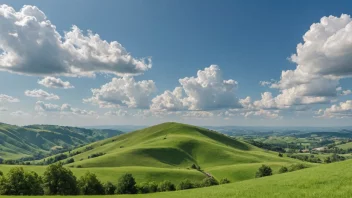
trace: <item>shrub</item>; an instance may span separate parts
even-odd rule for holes
[[[89,156],[88,155],[88,159],[98,157],[106,154],[104,153],[95,153],[93,154]]]
[[[44,186],[45,194],[52,195],[77,195],[79,191],[77,187],[77,181],[71,170],[68,169],[63,167],[61,163],[57,164],[49,165],[44,173]]]
[[[67,164],[73,163],[75,161],[73,160],[75,159],[71,158],[67,160],[66,163]]]
[[[117,194],[133,194],[137,193],[136,183],[135,180],[131,174],[124,174],[119,178],[117,186]]]
[[[279,157],[283,157],[283,154],[281,153],[278,154]]]
[[[291,165],[288,169],[289,173],[290,172],[303,169],[306,168],[308,168],[303,164],[295,164]]]
[[[201,187],[207,187],[215,185],[218,185],[219,184],[218,181],[217,181],[212,177],[208,177],[204,179],[203,179],[201,183]]]
[[[113,195],[115,192],[117,188],[117,187],[110,182],[108,182],[104,184],[105,194],[108,195]]]
[[[194,188],[194,185],[190,180],[186,179],[182,181],[177,185],[177,190],[183,190],[190,189]]]
[[[7,175],[7,177],[3,176],[0,177],[0,194],[5,195],[43,195],[44,191],[42,187],[42,179],[37,173],[33,172],[25,172],[23,168],[21,167],[11,168]]]
[[[282,173],[284,173],[288,172],[288,168],[284,166],[282,166],[279,170],[280,175]]]
[[[138,192],[143,194],[146,193],[152,193],[157,192],[158,188],[158,185],[154,182],[144,182],[142,183],[137,186],[138,190]]]
[[[167,191],[175,191],[176,189],[174,184],[169,181],[164,181],[160,183],[159,183],[158,187],[158,191],[162,192]]]
[[[269,166],[263,165],[258,169],[257,173],[256,171],[256,175],[257,179],[259,177],[263,177],[272,175],[272,170]]]
[[[97,178],[95,174],[88,172],[80,178],[78,182],[78,184],[81,194],[86,195],[102,195],[106,193],[102,184]]]
[[[226,178],[222,178],[224,179],[221,179],[219,183],[222,184],[226,184],[231,182]]]

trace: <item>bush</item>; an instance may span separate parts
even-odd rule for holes
[[[272,175],[272,170],[269,166],[263,165],[258,169],[257,173],[256,171],[256,175],[257,179],[259,177],[263,177]]]
[[[0,177],[0,194],[3,195],[43,195],[44,193],[44,189],[43,191],[42,184],[43,184],[42,179],[37,173],[33,172],[25,172],[23,168],[21,167],[11,168],[7,175],[7,177],[3,176]]]
[[[279,157],[283,157],[283,154],[281,153],[278,154]]]
[[[137,186],[138,190],[138,192],[143,194],[148,193],[152,193],[157,192],[158,188],[158,185],[154,182],[144,182],[142,183]]]
[[[291,165],[288,169],[289,173],[290,172],[303,169],[306,168],[308,168],[303,164],[295,164]]]
[[[158,187],[158,191],[160,192],[169,191],[175,191],[176,189],[174,184],[169,181],[164,181],[160,183],[159,183]]]
[[[219,183],[222,184],[226,184],[231,182],[226,178],[222,178],[224,179],[221,179]]]
[[[185,180],[184,180],[177,185],[177,190],[183,190],[190,189],[194,188],[194,184],[189,180],[187,179]]]
[[[279,170],[280,175],[282,173],[284,173],[288,172],[288,168],[284,166],[282,166]]]
[[[104,184],[104,188],[106,196],[107,195],[113,195],[115,192],[117,188],[117,187],[110,182],[108,182]]]
[[[119,178],[117,186],[117,194],[133,194],[137,193],[136,183],[135,180],[131,174],[124,174]]]
[[[77,181],[71,170],[68,169],[63,167],[61,163],[57,164],[49,165],[44,173],[44,186],[45,194],[52,195],[77,195],[79,191],[77,187]]]
[[[67,164],[73,163],[75,161],[73,160],[75,159],[71,158],[67,160],[66,163]]]
[[[218,185],[219,184],[218,181],[217,181],[212,177],[208,177],[204,179],[203,179],[201,183],[201,187],[207,187],[215,185]]]
[[[98,157],[106,154],[104,153],[95,153],[93,154],[89,156],[88,155],[88,159]]]
[[[78,182],[78,184],[81,194],[86,195],[102,195],[106,193],[102,184],[97,178],[95,174],[88,172],[80,178]]]

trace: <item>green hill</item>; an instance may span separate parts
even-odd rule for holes
[[[70,148],[115,136],[123,133],[117,130],[108,130],[88,129],[73,127],[46,125],[33,125],[22,127],[0,123],[0,158],[5,159],[16,159],[24,157],[29,157],[40,153],[43,154],[47,154],[56,149],[65,148]]]
[[[254,178],[256,170],[264,163],[272,167],[275,174],[281,166],[302,162],[290,158],[282,157],[278,157],[278,153],[263,150],[251,145],[214,131],[194,126],[177,123],[165,123],[151,127],[93,143],[70,152],[79,154],[73,156],[74,163],[65,165],[74,169],[87,170],[98,173],[96,175],[102,175],[99,170],[108,167],[115,170],[124,170],[133,174],[136,167],[145,168],[146,172],[151,168],[158,168],[167,172],[170,170],[181,170],[196,171],[189,168],[194,164],[200,166],[207,173],[213,175],[217,180],[226,177],[232,181],[239,181]],[[173,178],[161,175],[161,179],[166,179],[173,180]],[[96,154],[101,155],[93,158],[91,156]],[[203,177],[196,177],[197,180],[204,178],[204,174]],[[187,172],[182,172],[181,175]]]

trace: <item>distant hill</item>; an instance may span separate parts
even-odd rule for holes
[[[223,134],[210,130],[199,127],[177,123],[165,123],[161,124],[93,143],[89,145],[71,151],[70,156],[74,159],[74,163],[66,164],[70,167],[78,167],[91,170],[98,170],[102,168],[114,168],[117,170],[124,170],[133,173],[134,167],[143,167],[146,171],[150,168],[163,168],[167,173],[167,170],[187,170],[194,164],[201,167],[205,171],[210,174],[219,179],[226,177],[233,181],[237,181],[254,178],[256,170],[264,163],[270,165],[276,173],[282,165],[288,165],[294,163],[301,163],[303,162],[290,158],[284,157],[278,157],[278,153],[263,150],[247,143],[231,138]],[[44,162],[44,160],[35,162],[38,163]],[[73,152],[78,154],[72,156]],[[64,158],[63,162],[67,161]],[[140,172],[135,174],[141,174]]]
[[[33,125],[21,127],[19,126],[0,123],[0,158],[5,159],[16,159],[24,157],[29,157],[40,153],[45,154],[49,153],[56,149],[57,150],[65,148],[70,148],[86,144],[118,135],[122,134],[122,132],[118,130],[104,129],[89,129],[73,127],[49,125]]]

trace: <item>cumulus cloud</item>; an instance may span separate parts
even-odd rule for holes
[[[339,102],[341,103],[333,105],[330,107],[325,109],[321,109],[316,113],[320,116],[318,117],[333,118],[341,118],[352,117],[352,100],[348,100],[344,102]]]
[[[29,97],[32,97],[40,99],[49,100],[59,100],[60,98],[59,96],[52,93],[49,93],[41,89],[36,89],[32,90],[27,90],[25,91],[25,95]]]
[[[230,79],[228,80],[224,80],[221,73],[220,68],[216,65],[212,65],[203,70],[199,70],[196,77],[186,77],[179,80],[181,87],[177,87],[174,91],[166,91],[162,94],[154,98],[152,102],[151,109],[152,110],[160,111],[164,110],[168,111],[173,110],[181,110],[185,109],[192,110],[213,110],[227,108],[240,108],[241,106],[235,94],[237,87],[238,83],[234,80]]]
[[[45,103],[42,101],[37,101],[35,106],[35,110],[39,113],[50,112],[57,112],[61,114],[65,114],[84,115],[94,115],[97,113],[93,111],[83,110],[78,108],[74,108],[70,105],[65,103],[60,106],[55,104]]]
[[[73,108],[71,105],[67,104],[63,104],[61,107],[61,112],[64,113],[71,113],[77,115],[96,115],[96,112],[94,111],[85,110],[77,108]]]
[[[51,112],[60,111],[61,109],[61,107],[57,105],[48,103],[47,104],[42,101],[37,101],[35,105],[35,110],[38,111],[44,112],[48,111]]]
[[[7,108],[3,107],[0,106],[0,112],[3,112],[9,110]]]
[[[20,100],[14,97],[8,95],[2,94],[0,94],[0,102],[7,102],[12,103],[19,102]]]
[[[135,58],[131,56],[121,44],[116,41],[109,42],[100,38],[100,36],[88,30],[86,35],[78,26],[73,26],[71,30],[67,31],[62,35],[57,31],[55,27],[43,12],[34,6],[26,5],[18,11],[7,5],[0,5],[0,22],[1,26],[0,33],[0,63],[0,70],[29,75],[55,75],[78,76],[93,76],[96,72],[107,73],[111,73],[119,75],[124,74],[140,74],[151,68],[152,64],[150,58]]]
[[[66,81],[62,81],[60,78],[50,77],[46,77],[41,80],[38,81],[38,84],[42,85],[49,88],[59,88],[66,89],[73,88],[75,87],[71,85],[70,82]]]
[[[125,110],[120,110],[122,109],[115,111],[109,111],[104,114],[106,116],[115,116],[122,117],[127,116],[130,114]]]
[[[139,108],[144,109],[149,107],[150,103],[150,98],[152,94],[156,91],[155,83],[151,80],[136,81],[133,77],[125,76],[121,78],[113,78],[112,81],[104,85],[97,89],[92,89],[93,96],[90,98],[84,100],[84,102],[99,105],[99,107],[104,108],[117,107],[126,106],[130,108]]]
[[[340,79],[351,77],[352,71],[352,40],[350,39],[352,35],[352,20],[350,16],[344,14],[339,17],[331,16],[321,18],[320,22],[312,24],[309,30],[303,35],[303,43],[298,43],[296,53],[291,56],[290,60],[297,65],[295,70],[282,71],[280,81],[271,83],[269,87],[279,89],[281,93],[274,98],[269,99],[275,107],[274,101],[278,108],[289,108],[296,105],[303,105],[321,103],[329,103],[339,95],[337,89]],[[347,90],[341,94],[348,94],[351,93]],[[268,103],[256,102],[263,105]],[[264,84],[270,84],[265,82]]]
[[[29,113],[18,110],[18,111],[13,112],[9,115],[16,117],[26,117],[31,115]]]
[[[251,111],[243,113],[243,114],[246,118],[255,116],[268,119],[274,119],[281,118],[278,113],[280,112],[277,110],[272,111],[268,110],[261,109],[257,111]]]

